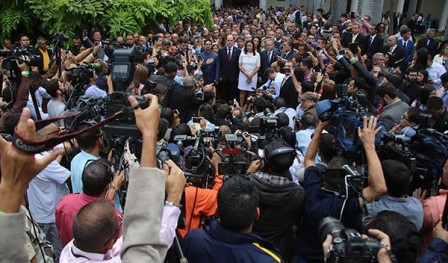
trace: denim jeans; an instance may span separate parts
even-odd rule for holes
[[[45,234],[48,241],[52,244],[54,251],[56,259],[55,262],[59,262],[59,258],[62,250],[62,245],[60,240],[58,234],[57,228],[55,223],[38,223],[39,226]]]

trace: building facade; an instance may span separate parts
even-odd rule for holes
[[[341,13],[352,11],[358,11],[361,15],[368,14],[372,17],[372,22],[377,23],[379,22],[383,13],[390,11],[392,15],[398,12],[407,14],[408,18],[415,12],[422,13],[426,17],[429,13],[434,18],[439,20],[439,24],[438,31],[444,31],[447,24],[448,14],[448,0],[211,0],[217,7],[224,6],[258,6],[265,10],[270,7],[282,7],[286,8],[292,5],[296,6],[305,5],[306,9],[310,11],[322,8],[326,11],[330,10],[333,18],[338,19]]]

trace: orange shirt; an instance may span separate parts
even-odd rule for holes
[[[215,176],[214,185],[212,189],[204,189],[196,187],[185,187],[185,229],[177,229],[181,237],[184,238],[188,231],[198,228],[202,228],[200,220],[202,216],[211,216],[216,214],[217,208],[217,204],[218,190],[222,187],[223,181],[223,175],[218,175],[220,176]]]

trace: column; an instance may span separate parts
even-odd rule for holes
[[[411,0],[409,1],[408,10],[406,11],[407,13],[407,17],[408,19],[413,16],[411,15],[416,12],[417,6],[417,2],[419,1],[415,0]]]
[[[406,1],[402,0],[398,0],[396,12],[399,13],[397,12],[403,13],[404,3]]]
[[[340,17],[340,15],[346,12],[347,4],[347,0],[331,0],[330,13],[332,17],[332,23],[335,24]]]
[[[267,7],[267,0],[259,0],[259,8],[266,11]]]
[[[358,10],[359,0],[352,0],[351,3],[350,12],[357,12]]]
[[[440,32],[444,30],[447,24],[448,14],[448,1],[445,1],[443,9],[441,19],[440,17],[439,27],[438,31]]]
[[[359,12],[361,16],[368,15],[372,16],[371,17],[371,22],[372,24],[376,24],[380,22],[381,21],[384,3],[384,0],[378,0],[374,1],[366,0],[362,0],[361,2],[360,0]]]
[[[221,7],[223,3],[223,0],[215,0],[215,6],[217,7]]]

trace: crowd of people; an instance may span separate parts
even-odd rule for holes
[[[319,237],[319,222],[329,216],[337,218],[344,226],[378,239],[383,246],[376,255],[378,262],[448,262],[448,232],[441,223],[448,187],[448,161],[436,172],[440,179],[440,192],[429,196],[425,188],[418,188],[410,194],[413,169],[400,160],[379,159],[377,137],[386,133],[411,140],[425,128],[443,134],[448,130],[448,40],[440,42],[435,38],[436,19],[416,13],[408,19],[406,15],[385,13],[379,24],[372,24],[370,15],[353,12],[341,15],[333,25],[329,14],[320,9],[313,13],[301,6],[263,10],[255,7],[213,9],[213,26],[207,29],[186,18],[175,25],[161,24],[158,32],[134,32],[111,39],[106,31],[96,28],[70,37],[69,49],[50,48],[45,37],[37,37],[35,45],[26,34],[3,40],[3,48],[12,52],[3,59],[0,128],[1,179],[0,184],[0,226],[4,232],[0,238],[1,261],[13,262],[173,262],[184,254],[190,262],[322,262],[332,259],[335,246],[330,246],[333,236]],[[82,121],[76,129],[84,132],[50,150],[30,152],[55,134],[64,134],[64,122],[60,117],[78,104],[71,94],[80,93],[86,97],[103,98],[120,91],[128,95],[140,134],[141,152],[137,159],[131,150],[124,149],[129,166],[122,171],[112,168],[115,156],[104,149],[110,137],[94,120]],[[367,167],[368,184],[356,195],[348,195],[344,166],[354,164],[354,159],[342,154],[338,139],[331,131],[328,119],[324,119],[317,106],[320,101],[342,99],[351,103],[362,102],[370,113],[354,133],[362,145]],[[162,144],[178,144],[177,136],[197,137],[207,131],[219,131],[218,143],[210,148],[210,155],[202,159],[209,172],[202,180],[189,169],[187,158],[179,162],[156,160]],[[230,145],[230,133],[242,138],[238,146],[255,153],[237,176],[227,174],[224,148]],[[114,50],[129,50],[132,55],[132,77],[124,89],[118,87],[112,78]],[[150,107],[143,108],[132,95],[145,95]],[[72,77],[80,66],[88,70],[81,79]],[[43,128],[32,123],[54,118],[53,122]],[[274,126],[265,126],[270,120],[275,120]],[[209,188],[202,185],[211,177]],[[250,130],[258,126],[257,135]]]

